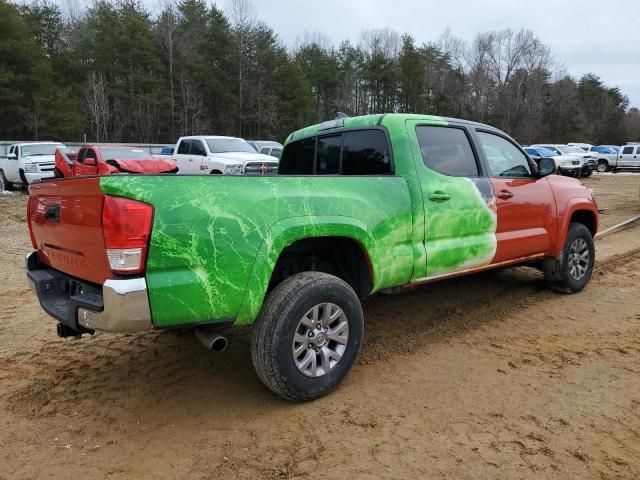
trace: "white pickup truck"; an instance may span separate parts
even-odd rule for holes
[[[186,136],[179,139],[172,158],[176,161],[180,174],[203,174],[246,175],[276,175],[278,167],[279,160],[272,156],[257,153],[249,143],[241,138],[218,136]]]
[[[13,190],[14,186],[22,185],[26,186],[36,181],[54,177],[54,171],[55,167],[54,154],[55,150],[59,148],[67,148],[62,143],[52,142],[26,142],[14,144],[10,146],[6,157],[0,157],[0,191],[9,190]]]

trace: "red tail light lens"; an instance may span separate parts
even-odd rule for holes
[[[153,209],[150,205],[137,201],[119,197],[105,196],[102,217],[103,234],[108,257],[111,269],[114,273],[130,274],[141,273],[144,269],[153,216]]]

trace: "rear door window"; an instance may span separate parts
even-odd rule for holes
[[[622,151],[622,154],[631,154],[633,153],[634,147],[624,147]]]
[[[314,164],[316,141],[315,137],[306,139],[290,143],[284,150],[279,165],[278,174],[291,175],[312,175],[314,172]]]
[[[479,168],[468,137],[464,130],[460,128],[439,126],[417,126],[416,131],[424,163],[431,169],[448,176],[461,176],[472,177],[479,176]]]
[[[387,175],[392,174],[391,155],[386,135],[382,130],[376,129],[370,130],[348,131],[343,134],[342,160],[341,175]]]

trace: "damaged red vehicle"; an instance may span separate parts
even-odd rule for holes
[[[170,159],[157,159],[139,147],[129,146],[99,145],[85,145],[74,155],[62,149],[55,150],[55,174],[56,178],[80,176],[107,175],[117,173],[154,174],[165,173],[178,173],[178,168],[176,162]]]

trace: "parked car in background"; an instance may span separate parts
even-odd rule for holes
[[[256,152],[261,153],[265,153],[261,150],[266,147],[273,148],[278,148],[282,149],[283,145],[277,141],[265,140],[249,140],[248,143],[254,148]]]
[[[202,173],[233,175],[276,175],[278,168],[278,159],[271,156],[259,153],[244,139],[234,137],[214,136],[188,136],[179,138],[173,157],[180,169],[181,174],[204,174]]]
[[[556,172],[563,175],[575,177],[580,175],[582,168],[581,164],[575,164],[575,157],[563,155],[559,155],[555,152],[549,149],[542,147],[527,147],[523,150],[535,161],[539,164],[542,158],[551,158],[554,160],[556,167]]]
[[[590,151],[586,151],[579,147],[569,146],[570,152],[582,157],[584,161],[581,176],[586,177],[590,176],[597,167],[597,164],[594,156]]]
[[[34,182],[54,177],[54,154],[57,148],[65,148],[64,144],[56,142],[24,142],[11,145],[6,157],[0,157],[0,191],[7,190],[13,190],[14,186],[24,185],[28,185]]]
[[[566,145],[573,147],[577,147],[586,152],[590,151],[593,145],[586,143],[569,143]]]
[[[259,153],[260,153],[274,157],[278,159],[280,159],[282,154],[282,147],[262,147]]]
[[[572,165],[575,167],[579,167],[576,177],[582,175],[584,171],[589,169],[582,155],[573,151],[571,147],[561,144],[537,144],[535,145],[531,145],[530,148],[537,148],[541,147],[552,151],[555,155],[568,157],[572,157]]]
[[[617,169],[631,168],[635,169],[640,167],[640,145],[626,145],[622,146],[617,158]]]
[[[171,159],[162,159],[156,158],[141,148],[130,146],[98,145],[85,145],[75,154],[70,154],[63,149],[57,149],[55,153],[55,176],[59,178],[78,176],[103,175],[118,173],[177,173],[178,169],[175,161]]]
[[[596,171],[603,173],[613,169],[616,169],[618,165],[618,150],[616,150],[615,146],[603,145],[592,147],[591,152],[596,162]]]

